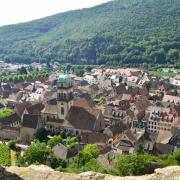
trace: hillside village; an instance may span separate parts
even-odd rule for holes
[[[53,151],[56,156],[65,160],[75,158],[78,152],[85,144],[96,144],[98,147],[102,156],[106,156],[110,153],[127,154],[131,154],[136,152],[141,144],[145,152],[153,153],[155,155],[172,153],[175,149],[180,148],[180,77],[168,78],[160,78],[150,75],[142,69],[123,69],[95,68],[88,73],[85,73],[82,78],[72,74],[53,73],[48,77],[41,78],[20,83],[1,83],[0,92],[1,98],[0,103],[0,137],[2,142],[7,142],[13,140],[18,140],[18,146],[24,150],[30,145],[33,135],[40,129],[44,128],[50,132],[49,139],[56,135],[63,134],[77,137],[80,141],[70,149],[66,148],[63,144],[59,144],[54,147]],[[1,115],[9,109],[9,114],[2,116]]]

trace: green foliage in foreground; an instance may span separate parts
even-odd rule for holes
[[[49,155],[51,154],[51,149],[47,147],[45,143],[35,142],[37,143],[34,143],[28,147],[20,161],[21,161],[22,164],[27,165],[33,164],[36,163],[41,164],[45,164]]]
[[[63,139],[60,135],[59,136],[55,136],[50,139],[47,143],[50,148],[52,148],[56,145],[60,143],[64,145],[69,149],[70,149],[76,145],[77,143],[78,145],[78,138],[76,137],[71,137],[69,136]]]
[[[120,155],[118,158],[116,165],[117,171],[119,175],[124,176],[138,175],[147,174],[153,172],[153,170],[154,170],[152,166],[154,166],[155,162],[156,164],[157,162],[160,167],[161,163],[157,158],[152,156],[148,154],[134,154],[130,155]]]
[[[41,142],[47,142],[48,140],[49,131],[44,128],[41,128],[37,130],[37,131],[33,136],[33,138]]]
[[[6,166],[10,165],[10,151],[7,145],[5,144],[0,144],[0,165]]]
[[[122,155],[115,155],[111,162],[111,168],[106,167],[100,162],[98,158],[100,153],[98,148],[96,144],[91,144],[85,145],[83,149],[78,153],[74,162],[72,163],[68,163],[68,160],[63,160],[59,158],[54,157],[51,147],[57,143],[61,141],[63,144],[63,140],[57,136],[48,141],[48,146],[46,143],[36,142],[31,145],[25,152],[23,156],[18,159],[19,164],[22,166],[26,166],[32,164],[44,164],[48,165],[57,170],[67,172],[79,173],[87,171],[92,171],[109,174],[122,176],[141,175],[153,173],[154,169],[172,165],[180,165],[180,149],[171,154],[167,155],[156,156],[145,153],[141,150],[136,154]],[[9,148],[5,145],[0,145],[0,151],[2,148],[2,151],[0,159],[0,163],[5,164],[9,164]]]
[[[163,155],[159,156],[159,157],[144,153],[133,154],[125,155],[117,155],[117,157],[111,168],[103,167],[97,159],[93,157],[89,158],[89,153],[85,154],[83,154],[84,150],[81,150],[78,155],[75,163],[69,165],[66,169],[62,168],[59,168],[60,171],[70,172],[81,173],[79,172],[92,171],[110,174],[114,175],[125,176],[129,176],[134,175],[132,176],[140,175],[149,174],[154,172],[154,169],[172,165],[180,165],[180,149],[175,152],[169,155]]]
[[[57,61],[61,63],[84,64],[104,64],[117,66],[118,65],[130,64],[136,66],[145,63],[148,65],[157,64],[172,64],[178,68],[180,65],[180,18],[179,14],[180,0],[116,0],[89,9],[85,9],[67,12],[48,17],[38,20],[0,28],[0,59],[4,60],[7,62],[17,62],[24,63],[37,62],[46,63],[49,61]],[[79,75],[83,75],[83,71],[78,71]]]
[[[61,136],[55,136],[49,140],[47,144],[48,144],[48,146],[52,148],[56,145],[63,142],[63,140]]]
[[[85,165],[87,163],[91,161],[89,160],[96,159],[97,159],[99,155],[99,150],[97,146],[98,145],[93,144],[89,144],[87,145],[78,153],[76,161],[77,165],[77,167],[81,167]]]
[[[2,119],[11,115],[13,112],[11,109],[6,108],[5,110],[4,108],[4,110],[0,112],[0,119]]]

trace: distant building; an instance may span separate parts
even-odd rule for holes
[[[173,112],[171,108],[165,108],[159,107],[151,106],[147,109],[146,114],[148,117],[148,130],[151,132],[159,132],[160,130],[163,131],[171,131],[171,129],[173,125],[174,122],[178,120],[178,117],[176,113],[174,112]]]

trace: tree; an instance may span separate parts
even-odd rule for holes
[[[71,149],[74,145],[78,143],[78,138],[76,137],[72,137],[68,136],[64,141],[64,145],[66,145],[68,149]]]
[[[57,158],[53,156],[52,155],[49,159],[50,165],[53,169],[60,168],[58,167],[66,168],[67,166],[67,162],[65,160],[58,158]]]
[[[94,68],[91,66],[86,66],[85,71],[90,72],[92,72],[90,71]]]
[[[144,148],[143,144],[139,144],[137,149],[137,153],[140,154],[144,154]]]
[[[82,77],[84,74],[84,70],[82,69],[77,69],[79,70],[75,70],[75,74],[78,76]]]
[[[16,146],[16,141],[11,141],[8,143],[8,147],[13,150],[15,151],[17,147]]]
[[[51,152],[50,148],[47,147],[45,143],[37,142],[35,143],[34,143],[27,148],[25,152],[23,157],[26,164],[27,163],[29,165],[35,163],[45,164],[48,157],[51,153]]]
[[[174,60],[178,60],[180,57],[179,50],[177,49],[171,49],[168,51],[167,58],[167,59],[171,61]]]
[[[87,171],[91,171],[103,173],[107,173],[108,171],[100,165],[100,164],[96,159],[92,159],[84,165],[81,169],[83,172]]]
[[[132,90],[134,88],[130,85],[128,85],[128,90]]]
[[[18,73],[23,74],[27,74],[27,71],[25,67],[23,66],[17,70],[20,72]]]
[[[38,140],[42,142],[45,141],[45,143],[48,139],[47,135],[48,136],[49,135],[49,131],[44,128],[40,128],[40,130],[39,128],[35,134],[34,134],[33,138]]]
[[[59,143],[62,143],[63,140],[61,136],[55,136],[48,141],[48,146],[52,148],[53,147]]]
[[[68,73],[71,69],[72,65],[71,64],[67,64],[66,69],[66,70]]]
[[[83,166],[92,159],[97,159],[99,155],[99,153],[100,153],[98,148],[97,145],[93,144],[87,144],[78,154],[76,161],[78,167],[82,167]]]
[[[119,78],[119,83],[121,83],[123,79],[123,77],[121,75]]]
[[[146,81],[143,85],[147,91],[149,91],[151,87],[151,83],[148,81]]]
[[[96,159],[97,158],[98,158],[100,152],[97,146],[98,145],[93,144],[89,144],[87,145],[83,148],[82,152],[86,154],[90,154],[92,157]]]
[[[165,160],[168,166],[169,165],[180,165],[180,150],[176,150],[173,154],[170,154],[166,160]]]
[[[146,154],[132,154],[130,155],[119,155],[116,165],[117,170],[118,170],[119,175],[125,176],[132,175],[141,175],[149,173],[151,173],[153,171],[152,167],[153,169],[152,163],[156,161],[156,158],[150,155]]]

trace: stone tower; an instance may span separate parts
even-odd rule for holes
[[[57,83],[57,96],[58,112],[58,117],[60,120],[64,120],[66,116],[69,111],[70,108],[73,104],[73,87],[71,77],[69,75],[65,74],[66,75],[60,75]]]

